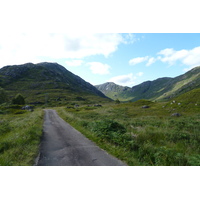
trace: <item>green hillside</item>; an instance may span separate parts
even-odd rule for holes
[[[17,93],[21,93],[25,98],[27,103],[42,103],[40,104],[48,103],[55,104],[67,102],[73,100],[83,100],[89,102],[92,98],[92,101],[107,101],[108,99],[104,94],[99,91],[93,86],[79,77],[75,75],[62,66],[56,63],[48,63],[47,62],[43,63],[35,64],[29,63],[21,65],[7,66],[0,69],[0,87],[7,91],[9,99],[12,99]]]
[[[200,88],[196,89],[194,89],[190,91],[178,96],[179,97],[174,98],[167,103],[165,107],[166,109],[169,108],[174,111],[182,113],[188,113],[192,114],[195,113],[199,113],[200,111]]]
[[[140,99],[156,100],[161,101],[165,101],[169,100],[196,88],[200,88],[200,67],[196,67],[189,71],[184,74],[174,78],[170,78],[166,77],[157,79],[153,81],[147,81],[133,87],[131,87],[133,88],[120,86],[113,83],[105,83],[101,85],[98,85],[95,87],[110,98],[115,99],[113,100],[118,99],[122,101],[136,101]]]
[[[106,95],[108,97],[114,100],[119,99],[121,101],[126,101],[131,99],[132,97],[132,92],[131,88],[122,86],[120,86],[112,82],[108,82],[103,84],[94,86],[100,91]]]

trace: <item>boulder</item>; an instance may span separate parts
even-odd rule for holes
[[[149,108],[151,107],[147,105],[145,105],[143,106],[141,107],[145,109],[147,108]]]
[[[34,112],[34,106],[31,106],[28,105],[24,106],[20,109],[25,110],[27,110],[32,112],[33,110]]]
[[[103,106],[99,104],[95,104],[94,107],[101,107]]]
[[[174,113],[170,116],[176,117],[180,117],[182,115],[179,113]]]

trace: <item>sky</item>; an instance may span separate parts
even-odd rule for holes
[[[131,87],[148,80],[154,80],[163,77],[174,77],[184,73],[192,68],[200,65],[200,33],[17,33],[1,35],[0,40],[0,67],[8,65],[21,64],[29,62],[35,63],[44,62],[56,62],[75,74],[94,85],[101,84],[107,82],[113,82],[120,85]]]
[[[68,70],[94,85],[102,84],[106,82],[113,82],[119,85],[132,87],[145,81],[152,80],[163,77],[174,77],[182,74],[196,66],[200,65],[200,35],[196,25],[191,26],[191,24],[196,24],[194,18],[198,18],[198,10],[193,1],[189,4],[182,2],[181,7],[173,1],[168,1],[168,4],[163,5],[160,1],[153,0],[152,2],[142,0],[138,3],[127,6],[131,1],[126,0],[113,3],[109,1],[93,1],[87,0],[84,2],[76,0],[69,4],[68,2],[60,0],[54,1],[26,1],[22,0],[16,1],[7,0],[1,1],[0,10],[0,67],[17,64],[47,62],[55,62],[63,66]],[[188,13],[191,4],[194,11]],[[178,7],[179,13],[178,18],[176,6]],[[173,2],[173,7],[169,4]]]

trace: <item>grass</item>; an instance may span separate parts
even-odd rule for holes
[[[77,109],[57,108],[59,115],[77,129],[99,145],[99,146],[128,164],[128,165],[155,166],[200,166],[200,149],[199,145],[200,141],[200,116],[197,111],[197,106],[189,107],[188,111],[184,106],[177,108],[169,103],[161,103],[141,100],[133,103],[125,103],[116,105],[115,103],[105,104],[102,108],[88,107],[84,105]],[[171,114],[177,110],[173,110],[178,108],[181,113],[181,117],[172,117]],[[148,104],[149,108],[145,109],[141,107]]]
[[[98,102],[102,104],[102,107],[95,107],[92,105],[97,103],[96,99],[85,99],[76,96],[73,101],[67,103],[65,107],[55,107],[58,113],[61,117],[107,152],[111,154],[125,162],[129,165],[136,166],[200,166],[200,131],[200,115],[199,88],[187,94],[182,95],[175,99],[170,100],[170,102],[155,102],[144,100],[140,100],[136,102],[123,103],[115,104],[115,102]],[[42,109],[37,109],[33,112],[20,110],[20,106],[12,106],[4,104],[0,105],[0,165],[11,165],[18,166],[33,165],[36,157],[38,153],[38,149],[42,133],[43,113]],[[176,112],[180,112],[181,116],[176,118],[171,115]],[[74,104],[79,104],[79,108],[74,108]],[[141,108],[145,105],[149,106],[149,108]]]
[[[17,109],[14,109],[7,111],[7,114],[0,114],[0,166],[26,166],[33,165],[38,153],[39,146],[40,140],[42,133],[43,115],[43,111],[41,109],[37,109],[33,112],[25,111],[21,113]]]

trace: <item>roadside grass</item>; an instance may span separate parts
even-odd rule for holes
[[[197,107],[194,108],[194,112],[191,112],[191,107],[188,111],[184,108],[178,110],[184,114],[179,117],[172,117],[171,115],[176,109],[170,105],[163,102],[153,102],[142,100],[132,103],[125,103],[117,104],[111,103],[103,105],[103,107],[99,108],[83,106],[76,109],[69,109],[65,107],[55,108],[60,116],[87,137],[95,142],[99,146],[106,151],[130,165],[143,166],[200,166],[200,117],[199,112],[196,112]],[[151,106],[146,109],[141,108],[145,105]]]
[[[43,112],[41,109],[37,109],[33,112],[26,111],[20,112],[20,110],[12,109],[6,114],[0,114],[0,166],[26,166],[33,165],[36,157],[37,157],[39,149],[40,140],[42,133],[43,116]]]

